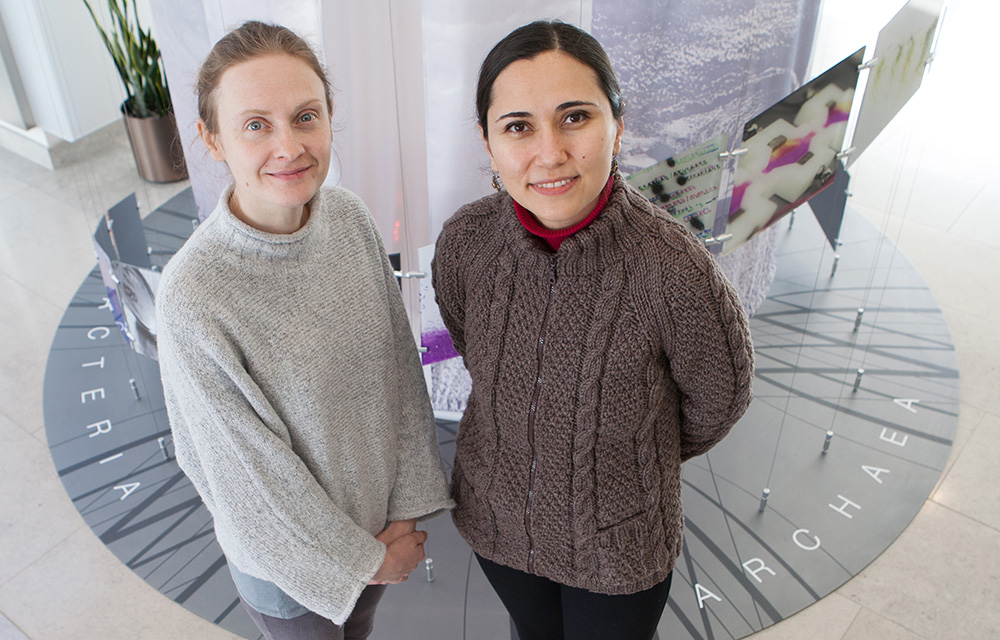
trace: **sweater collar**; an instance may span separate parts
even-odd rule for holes
[[[617,256],[632,235],[624,228],[635,223],[635,213],[643,213],[642,205],[631,202],[628,186],[619,172],[614,178],[608,199],[596,218],[590,224],[564,239],[558,251],[554,253],[544,240],[527,230],[517,217],[513,199],[504,192],[503,197],[505,204],[501,218],[505,233],[524,258],[547,265],[554,255],[558,261],[560,272],[565,274],[590,273],[597,269],[603,258],[614,252]]]
[[[257,229],[245,223],[234,215],[229,205],[234,185],[230,184],[221,195],[212,217],[232,234],[235,245],[246,251],[283,256],[296,251],[312,233],[319,224],[322,208],[323,189],[320,189],[310,202],[310,214],[305,224],[295,232],[287,234],[276,234]]]
[[[605,206],[610,196],[615,179],[613,174],[608,180],[600,195],[594,208],[585,218],[567,228],[559,229],[550,229],[543,226],[539,223],[532,213],[522,206],[515,199],[514,204],[515,211],[519,220],[526,230],[535,235],[544,239],[553,251],[558,251],[562,241],[589,225],[601,212]]]

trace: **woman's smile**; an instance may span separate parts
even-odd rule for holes
[[[530,185],[540,190],[540,192],[546,195],[560,195],[568,190],[562,188],[571,186],[578,179],[576,177],[572,178],[567,178],[559,180],[546,182],[535,182]]]
[[[267,175],[269,175],[280,180],[291,181],[304,177],[306,174],[314,165],[310,165],[296,169],[291,169],[279,171],[268,172]]]

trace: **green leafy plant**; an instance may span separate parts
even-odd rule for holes
[[[88,10],[116,67],[127,93],[124,108],[129,115],[140,118],[165,115],[172,107],[160,53],[150,30],[142,31],[135,1],[131,3],[131,17],[129,10],[129,0],[106,0],[111,17],[111,27],[107,30],[102,26],[88,0],[83,0]]]

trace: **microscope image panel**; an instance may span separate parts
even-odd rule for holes
[[[837,156],[842,149],[864,51],[862,48],[818,77],[745,124],[742,147],[748,150],[738,159],[726,233],[733,236],[722,246],[724,256],[771,225],[833,182],[837,166]]]

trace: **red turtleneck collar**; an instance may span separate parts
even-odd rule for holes
[[[614,181],[613,174],[606,184],[594,208],[588,216],[572,226],[562,229],[549,229],[542,226],[530,212],[515,201],[514,205],[518,219],[527,231],[543,239],[554,251],[558,251],[562,241],[586,227],[600,214],[610,197]]]

